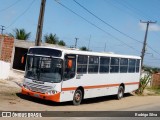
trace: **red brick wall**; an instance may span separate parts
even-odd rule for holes
[[[12,54],[14,43],[14,38],[13,37],[5,36],[1,36],[0,34],[1,47],[0,51],[1,49],[0,53],[1,52],[0,56],[1,54],[0,59],[0,60],[8,62],[11,62]]]
[[[160,72],[159,74],[157,73],[158,74],[153,74],[152,77],[152,87],[160,87]]]

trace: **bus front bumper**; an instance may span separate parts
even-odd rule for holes
[[[39,98],[52,101],[59,102],[60,102],[60,93],[57,93],[52,95],[44,94],[36,92],[34,92],[23,87],[22,86],[22,90],[21,93],[27,95]]]

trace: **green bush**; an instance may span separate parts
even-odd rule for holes
[[[151,74],[149,73],[145,75],[143,75],[145,76],[140,79],[139,89],[135,92],[138,94],[142,94],[147,85],[151,80]]]

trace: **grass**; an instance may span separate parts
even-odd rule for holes
[[[147,87],[146,89],[150,92],[154,93],[154,95],[160,95],[160,87]]]

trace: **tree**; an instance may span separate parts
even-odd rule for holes
[[[57,36],[56,35],[55,33],[54,36],[51,32],[49,35],[47,33],[44,37],[44,39],[46,43],[53,44],[57,44],[59,41]]]
[[[19,29],[17,28],[13,30],[13,34],[11,33],[8,35],[11,36],[19,40],[26,40],[30,38],[31,34],[31,32],[28,33],[24,30],[26,29]]]
[[[160,68],[156,67],[145,66],[145,65],[141,68],[145,71],[149,71],[148,72],[152,71],[152,73],[158,73],[160,70]]]
[[[82,46],[80,49],[80,50],[85,51],[90,51],[86,48],[88,47]]]
[[[66,43],[62,40],[61,39],[58,43],[58,45],[62,46],[66,46]]]

